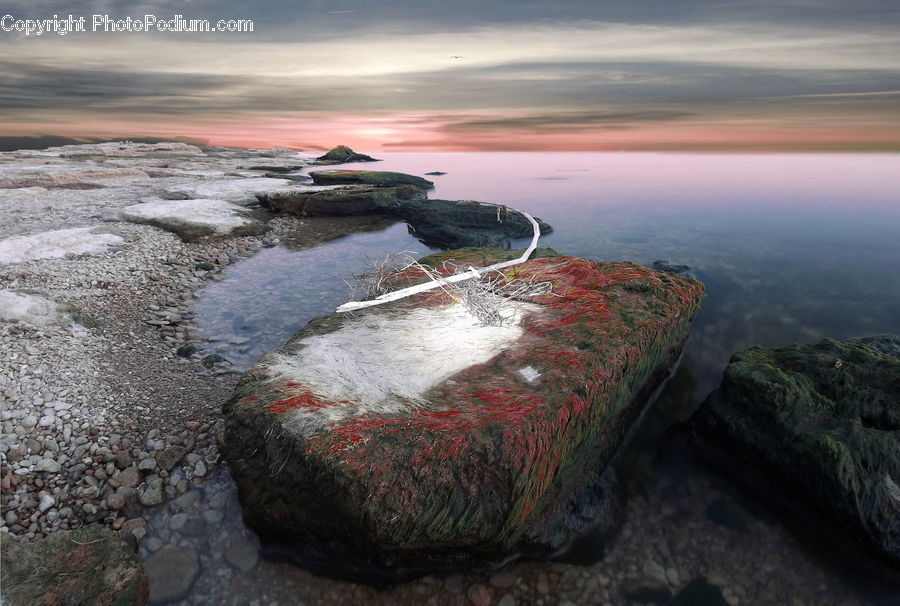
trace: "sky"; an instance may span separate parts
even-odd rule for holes
[[[642,150],[719,151],[900,151],[900,3],[896,0],[361,0],[180,1],[148,0],[0,0],[0,22],[14,31],[0,31],[0,137],[52,135],[109,138],[148,136],[200,140],[214,144],[264,148],[279,146],[312,151],[344,144],[363,151]],[[94,14],[113,20],[155,18],[253,20],[253,32],[92,31]],[[17,22],[55,18],[85,17],[85,32],[27,34],[14,28]]]

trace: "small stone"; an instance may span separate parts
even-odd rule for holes
[[[509,571],[502,571],[491,576],[489,580],[490,585],[496,588],[505,589],[513,586],[516,582],[516,575]]]
[[[143,471],[151,472],[157,467],[157,463],[156,459],[152,457],[148,457],[140,461],[138,465],[138,470]]]
[[[455,574],[447,577],[444,581],[447,590],[453,593],[459,593],[463,591],[464,587],[464,579],[463,575],[459,574]]]
[[[156,478],[150,482],[140,495],[140,503],[147,507],[153,507],[161,504],[165,501],[165,497],[163,481],[161,478]]]
[[[169,471],[183,458],[186,452],[185,448],[181,446],[171,446],[157,453],[155,458],[155,462],[161,470]]]
[[[475,584],[470,586],[467,592],[467,596],[470,602],[475,606],[490,606],[492,602],[492,597],[488,588],[482,584]]]
[[[243,572],[247,572],[254,568],[258,560],[258,551],[256,545],[247,538],[241,535],[234,535],[225,547],[224,555],[226,560],[231,564]]]
[[[150,603],[161,603],[179,600],[186,596],[199,573],[200,569],[197,551],[187,548],[165,547],[150,555],[145,561],[145,567],[150,583]]]
[[[115,467],[121,470],[123,470],[132,465],[132,458],[128,452],[124,450],[120,450],[115,456]]]
[[[208,473],[206,464],[201,460],[195,465],[193,473],[195,477],[204,477]]]
[[[33,415],[28,415],[23,418],[21,422],[22,426],[28,429],[33,428],[38,423],[38,419]]]
[[[514,596],[508,593],[503,595],[497,603],[497,606],[516,606],[517,602]]]
[[[45,458],[40,460],[33,470],[41,472],[58,473],[61,469],[61,465],[56,461],[49,458]]]
[[[39,427],[48,427],[54,424],[55,420],[55,416],[46,415],[41,417],[38,423]]]
[[[123,486],[133,488],[137,487],[141,481],[141,475],[136,467],[131,466],[123,470],[115,479]]]
[[[51,495],[44,493],[40,498],[38,508],[41,513],[45,512],[51,508],[55,504],[55,500]]]
[[[159,537],[153,536],[145,539],[141,544],[149,550],[147,551],[154,552],[159,551],[163,546],[163,542]]]
[[[115,493],[108,496],[106,500],[107,506],[110,510],[117,511],[122,510],[125,506],[125,500],[121,494]]]

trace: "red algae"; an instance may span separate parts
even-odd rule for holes
[[[579,475],[569,469],[584,464],[585,448],[601,458],[590,464],[602,469],[618,442],[590,450],[609,425],[628,427],[619,418],[659,366],[679,348],[703,295],[703,286],[693,279],[669,276],[631,263],[600,263],[558,256],[534,259],[505,271],[506,278],[552,283],[552,293],[531,299],[541,310],[525,315],[519,340],[486,363],[471,366],[426,393],[426,402],[406,402],[393,413],[351,412],[354,402],[326,400],[301,383],[286,383],[278,390],[280,397],[266,406],[273,415],[306,414],[331,406],[349,407],[351,413],[303,439],[304,455],[335,471],[364,498],[367,529],[384,545],[480,545],[479,549],[493,549],[521,538],[565,478]],[[463,253],[453,262],[463,267],[497,262],[489,253],[476,251]],[[447,295],[434,293],[412,297],[403,305],[414,306],[446,304]],[[424,282],[425,273],[410,267],[393,278],[405,282]],[[431,263],[443,273],[453,271],[445,261],[451,253],[434,254]],[[529,381],[518,371],[529,366],[539,374]],[[377,512],[396,512],[390,520],[382,520]],[[621,440],[622,431],[604,439]]]

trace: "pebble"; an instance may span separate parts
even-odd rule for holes
[[[44,494],[40,497],[40,501],[38,506],[38,510],[43,513],[49,510],[55,503],[55,499],[48,494]]]

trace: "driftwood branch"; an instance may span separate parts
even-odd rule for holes
[[[533,225],[533,235],[530,245],[521,256],[515,259],[480,268],[471,268],[467,271],[450,276],[438,278],[434,280],[381,295],[371,300],[345,303],[337,308],[336,312],[346,312],[394,301],[416,294],[443,287],[449,284],[480,277],[483,273],[507,268],[527,261],[531,254],[536,248],[541,233],[539,225],[533,217],[524,211],[510,208],[521,214]]]

